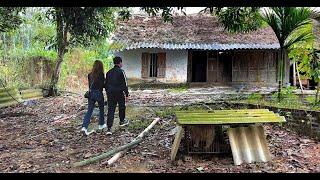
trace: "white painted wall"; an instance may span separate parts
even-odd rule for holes
[[[123,62],[123,69],[125,70],[127,78],[142,79],[141,76],[141,57],[143,52],[150,53],[154,53],[165,52],[166,54],[166,74],[165,78],[157,78],[159,81],[169,83],[183,83],[187,82],[187,72],[188,54],[187,50],[172,50],[152,49],[134,49],[136,50],[131,50],[115,53],[116,56],[120,56],[122,58]]]

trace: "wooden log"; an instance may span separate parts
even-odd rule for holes
[[[149,126],[136,137],[136,139],[139,138],[144,138],[145,134],[151,129],[155,126],[155,124],[159,122],[160,118],[156,118]],[[119,152],[116,154],[110,159],[105,163],[102,164],[105,164],[110,165],[114,163],[117,160],[130,149],[126,149],[126,150]]]

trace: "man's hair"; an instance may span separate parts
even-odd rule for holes
[[[113,63],[116,64],[120,64],[122,61],[121,57],[117,57],[119,56],[113,58]]]

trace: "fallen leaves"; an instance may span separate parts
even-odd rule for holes
[[[265,126],[269,148],[273,157],[272,162],[247,164],[239,166],[234,166],[231,153],[225,156],[212,155],[204,157],[197,155],[193,155],[188,159],[179,158],[175,164],[171,163],[169,156],[171,147],[175,132],[175,127],[172,117],[162,119],[160,124],[155,127],[141,144],[131,150],[111,167],[107,168],[98,163],[90,165],[87,169],[75,169],[69,165],[84,158],[84,159],[127,143],[141,131],[130,131],[126,129],[117,129],[112,136],[107,136],[104,132],[83,138],[79,132],[84,114],[86,110],[86,100],[81,96],[72,95],[52,98],[44,98],[31,105],[25,106],[21,105],[2,109],[5,113],[14,113],[23,112],[35,114],[37,116],[19,116],[0,119],[0,172],[81,172],[85,171],[132,172],[228,172],[320,172],[320,143],[307,137],[301,137],[296,134],[281,127],[269,125]],[[132,105],[126,112],[133,112],[130,108],[134,108],[138,119],[147,120],[154,117],[154,107],[150,108],[141,106],[161,106],[179,104],[186,104],[197,101],[208,101],[208,95],[199,94],[193,97],[187,93],[173,95],[163,90],[156,91],[134,92],[128,105]],[[93,117],[91,125],[97,124],[97,119]],[[178,155],[183,153],[181,148]],[[139,109],[144,110],[142,114]]]

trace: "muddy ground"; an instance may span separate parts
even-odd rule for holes
[[[138,91],[132,94],[127,110],[127,118],[132,122],[128,128],[118,128],[118,118],[116,118],[113,129],[114,135],[108,136],[103,132],[84,137],[79,133],[86,108],[86,99],[79,95],[71,94],[64,94],[59,97],[42,99],[11,107],[0,109],[0,172],[153,172],[157,173],[166,172],[292,172],[320,172],[320,143],[307,137],[303,137],[278,125],[265,125],[269,148],[272,155],[272,161],[267,163],[261,163],[243,164],[239,166],[234,166],[231,154],[223,156],[210,155],[202,156],[192,156],[191,161],[184,161],[184,156],[180,151],[176,163],[171,163],[169,155],[174,136],[173,131],[175,124],[170,107],[156,107],[158,106],[187,104],[193,102],[205,102],[209,100],[205,94],[191,96],[185,93],[173,92],[175,93],[144,92]],[[105,160],[83,167],[76,168],[72,167],[73,163],[89,158],[129,142],[139,134],[154,118],[161,116],[161,121],[149,133],[141,144],[129,151],[114,164],[110,168],[103,164]],[[97,128],[97,120],[95,116],[89,128]],[[196,169],[202,167],[201,171]]]

